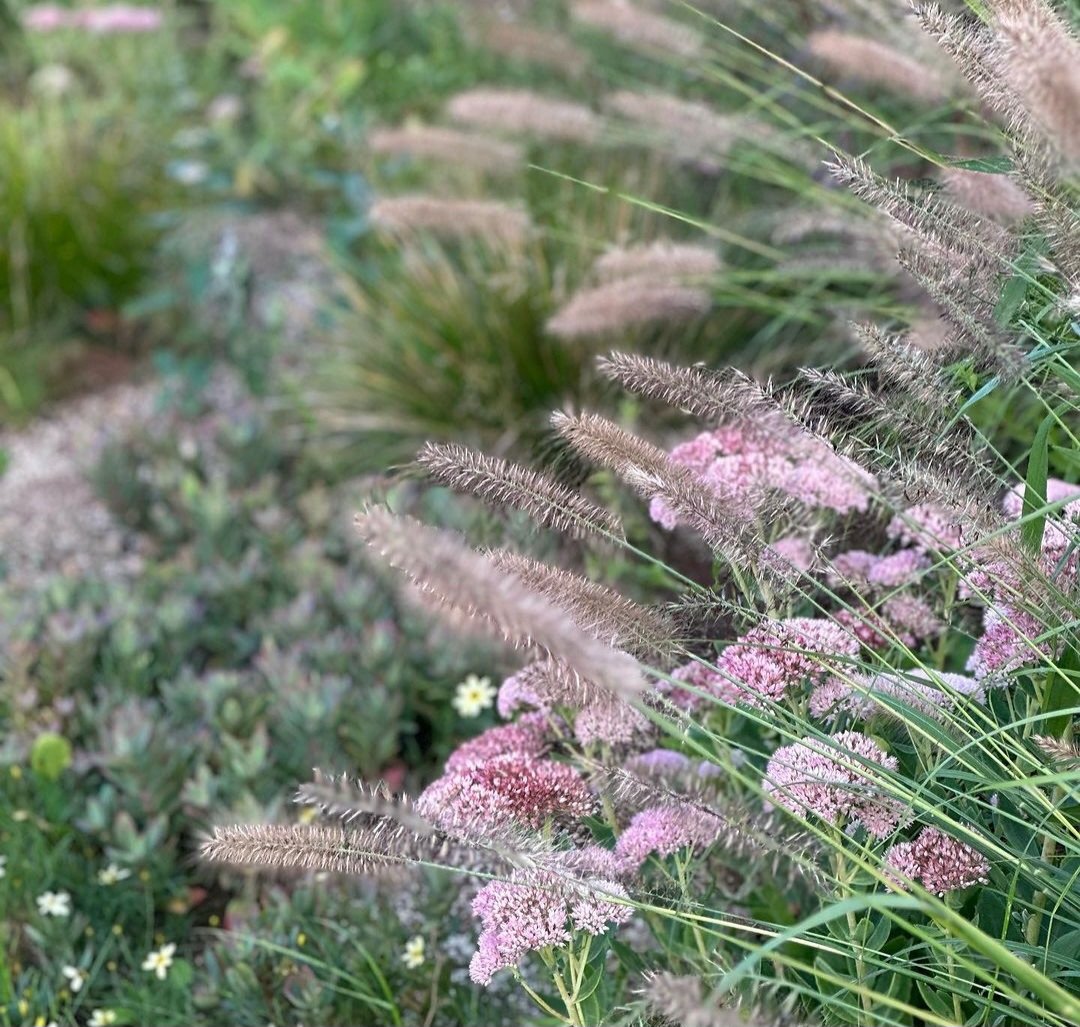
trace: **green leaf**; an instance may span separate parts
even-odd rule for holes
[[[30,761],[32,770],[41,777],[54,781],[58,779],[64,770],[72,763],[72,749],[70,743],[60,735],[51,732],[47,732],[38,736],[31,749]]]
[[[1025,545],[1036,552],[1040,552],[1046,517],[1045,511],[1048,470],[1048,436],[1057,416],[1053,413],[1049,413],[1041,422],[1036,432],[1028,458],[1023,507],[1023,517],[1033,515],[1022,524],[1022,538]]]
[[[1049,447],[1054,456],[1061,464],[1074,470],[1080,469],[1080,450],[1072,447],[1056,446]]]
[[[951,998],[947,993],[940,989],[937,982],[928,980],[920,976],[915,980],[920,994],[930,1009],[941,1017],[950,1020],[954,1017],[954,1013]]]
[[[1006,156],[993,156],[983,158],[965,159],[950,162],[950,166],[975,171],[998,174],[1005,174],[1011,171],[1013,166],[1011,159]]]
[[[1052,672],[1046,691],[1043,713],[1063,711],[1059,716],[1044,721],[1046,731],[1054,737],[1062,737],[1068,729],[1073,719],[1073,710],[1080,700],[1080,655],[1074,647],[1067,647],[1057,662],[1057,671]]]
[[[191,963],[186,960],[181,959],[174,962],[169,972],[169,979],[172,984],[177,987],[183,989],[187,988],[194,979],[194,969]]]

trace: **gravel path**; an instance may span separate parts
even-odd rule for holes
[[[137,574],[142,567],[138,538],[118,524],[95,493],[88,476],[108,444],[148,425],[155,412],[160,386],[156,379],[140,384],[124,384],[66,402],[19,431],[0,432],[0,447],[7,456],[7,467],[0,479],[0,580],[7,587],[24,588],[54,574],[120,577]],[[314,322],[332,276],[319,234],[295,215],[286,212],[249,217],[217,228],[200,243],[218,249],[225,244],[242,254],[251,274],[253,287],[251,315],[257,323],[278,322],[287,350],[301,342]]]

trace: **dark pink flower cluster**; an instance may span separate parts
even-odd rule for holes
[[[932,827],[926,827],[912,841],[896,843],[886,852],[885,865],[890,877],[903,888],[910,882],[917,882],[930,892],[942,896],[948,892],[961,889],[977,883],[988,883],[990,867],[988,861],[972,847],[951,837]]]
[[[479,735],[461,744],[449,757],[445,766],[446,772],[459,772],[471,765],[481,763],[496,756],[515,755],[524,758],[539,758],[548,750],[547,717],[541,712],[521,716],[516,722],[490,728]]]
[[[785,421],[777,420],[765,426],[747,423],[730,424],[714,431],[703,433],[673,449],[669,455],[674,462],[691,470],[723,497],[752,500],[769,489],[792,496],[808,507],[830,509],[840,514],[866,510],[875,484],[873,479],[852,462],[836,454],[824,444],[802,433]],[[658,497],[651,504],[650,513],[654,520],[670,530],[678,524],[677,515]]]
[[[644,809],[635,814],[616,842],[616,854],[627,871],[636,870],[654,852],[661,856],[668,856],[686,846],[704,850],[715,842],[723,826],[719,818],[705,810],[685,803],[673,804]]]
[[[122,4],[112,4],[95,7],[68,8],[53,4],[41,4],[28,7],[23,15],[23,23],[28,31],[45,32],[73,29],[99,34],[137,33],[155,31],[163,25],[163,17],[161,11],[155,8]]]
[[[506,753],[479,763],[467,763],[456,771],[449,771],[428,786],[417,801],[417,811],[443,829],[489,830],[510,822],[538,828],[551,817],[578,820],[593,809],[593,798],[582,776],[569,765],[520,753]]]
[[[762,707],[769,701],[777,702],[783,699],[788,690],[806,681],[816,684],[829,675],[832,665],[858,656],[859,643],[854,634],[835,620],[804,618],[791,618],[786,620],[763,622],[724,650],[718,662],[719,678],[723,685],[719,695],[727,701]]]
[[[881,838],[892,832],[900,821],[904,808],[898,801],[884,795],[872,779],[865,763],[873,764],[887,770],[897,770],[897,759],[888,755],[870,738],[858,732],[844,731],[834,735],[828,740],[808,739],[776,750],[767,765],[763,787],[773,802],[802,817],[813,814],[832,824],[859,822],[873,836]]]
[[[470,964],[470,975],[473,981],[486,986],[498,970],[515,966],[529,951],[565,945],[571,940],[571,928],[595,935],[605,934],[610,925],[622,925],[632,917],[632,908],[624,903],[628,896],[622,885],[610,880],[571,880],[550,872],[516,871],[507,881],[493,881],[483,887],[473,900],[472,909],[482,926],[477,949]]]

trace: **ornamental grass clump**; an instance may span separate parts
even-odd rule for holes
[[[1055,60],[1076,44],[1064,21],[1031,0],[994,0],[983,23],[921,6],[918,18],[989,107],[1005,111],[1010,174],[997,190],[945,170],[939,187],[894,181],[864,159],[833,153],[814,193],[892,234],[912,308],[941,320],[942,345],[917,348],[895,305],[851,329],[852,362],[765,376],[616,352],[600,361],[600,371],[634,396],[613,415],[574,408],[551,416],[567,475],[526,468],[461,446],[427,446],[417,467],[500,510],[525,511],[539,529],[536,550],[484,549],[378,507],[356,522],[373,560],[396,572],[454,630],[481,630],[518,653],[495,703],[503,723],[463,743],[415,802],[366,787],[355,800],[320,793],[326,825],[221,828],[204,852],[226,862],[359,870],[438,864],[471,888],[477,940],[469,974],[481,988],[513,978],[548,1021],[580,1026],[665,1016],[687,1023],[727,1023],[746,1012],[770,1022],[952,1027],[971,1023],[1064,1027],[1080,1022],[1076,937],[1080,931],[1074,718],[1080,707],[1080,491],[1076,460],[1080,381],[1074,366],[1074,261],[1066,245],[1077,210],[1067,140],[1046,139],[1068,125],[1038,69],[1017,70],[1034,52],[1022,25],[1041,24]],[[851,105],[870,125],[896,135],[881,118]],[[597,270],[606,285],[642,284]]]

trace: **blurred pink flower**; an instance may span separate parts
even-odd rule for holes
[[[23,15],[23,24],[29,31],[48,32],[64,29],[76,29],[98,34],[137,33],[155,31],[163,25],[163,16],[161,11],[155,8],[125,4],[104,5],[99,7],[68,8],[50,4],[42,4],[27,8]]]

